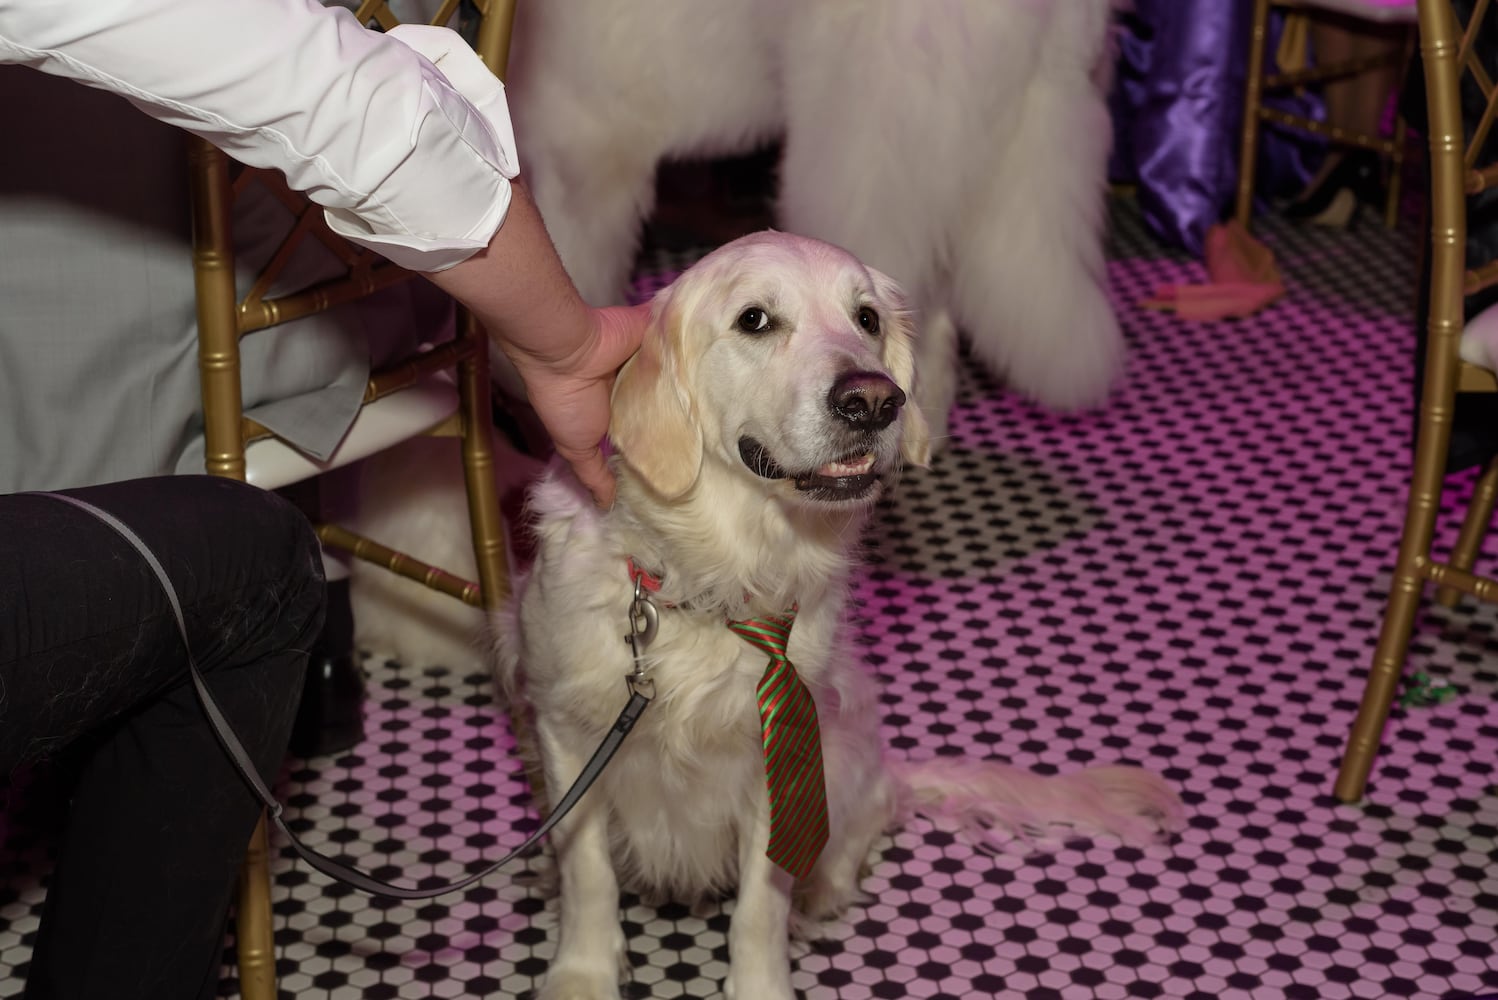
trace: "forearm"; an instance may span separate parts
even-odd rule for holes
[[[487,244],[508,206],[508,180],[517,170],[502,86],[464,49],[465,62],[451,51],[463,44],[452,34],[390,36],[366,30],[342,9],[326,9],[309,0],[0,0],[0,61],[22,64],[120,94],[154,117],[196,133],[248,164],[277,169],[316,202],[330,209],[330,221],[342,233],[412,268],[430,271],[453,264]],[[421,56],[409,44],[425,46]]]
[[[523,184],[515,182],[507,218],[483,251],[447,270],[427,276],[469,309],[506,353],[520,362],[530,361],[551,364],[564,362],[588,346],[594,330],[589,311],[563,268],[534,203]]]
[[[525,382],[529,399],[551,436],[556,449],[601,504],[608,507],[615,495],[615,481],[599,446],[609,427],[611,390],[616,372],[638,350],[649,315],[648,305],[589,309],[582,301],[562,267],[529,194],[516,183],[508,216],[485,250],[454,267],[428,277],[470,308],[513,362]]]

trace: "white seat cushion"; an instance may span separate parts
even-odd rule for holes
[[[456,387],[440,376],[434,376],[405,389],[382,398],[362,408],[342,440],[326,461],[318,461],[277,439],[269,438],[252,442],[246,449],[246,477],[249,482],[265,489],[276,489],[352,463],[430,430],[458,411],[459,399]]]

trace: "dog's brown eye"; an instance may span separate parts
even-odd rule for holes
[[[762,333],[770,328],[770,319],[767,313],[761,309],[752,307],[743,311],[738,318],[737,325],[740,330],[747,333]]]
[[[857,319],[861,328],[873,335],[877,335],[880,331],[880,321],[877,312],[868,307],[860,307],[857,314]]]

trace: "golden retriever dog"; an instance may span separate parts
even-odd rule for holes
[[[885,757],[875,685],[851,644],[845,613],[861,530],[876,500],[905,463],[921,465],[928,459],[927,424],[909,401],[915,375],[910,317],[894,282],[841,250],[813,239],[761,232],[709,254],[655,298],[647,341],[617,379],[611,430],[620,484],[616,506],[602,511],[564,467],[553,466],[530,494],[538,555],[496,626],[499,682],[529,712],[548,791],[556,797],[572,783],[629,698],[626,680],[638,670],[654,697],[612,763],[553,834],[560,888],[560,937],[540,1000],[616,999],[626,940],[619,924],[620,888],[685,900],[736,891],[726,995],[741,1000],[788,1000],[792,995],[788,938],[796,908],[815,919],[852,902],[875,840],[910,808],[1019,832],[1058,825],[1144,843],[1178,827],[1182,806],[1160,778],[1138,768],[1106,767],[1046,778],[997,762],[972,760],[899,765]],[[794,612],[786,656],[814,700],[825,796],[825,846],[799,865],[770,860],[776,831],[761,724],[768,655],[728,624]],[[654,634],[636,661],[626,641],[638,592],[647,595],[658,616]]]

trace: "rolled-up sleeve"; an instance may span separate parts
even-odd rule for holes
[[[518,163],[502,86],[454,33],[442,29],[403,27],[385,35],[365,29],[344,10],[301,0],[0,0],[0,61],[23,64],[121,94],[148,114],[201,136],[247,164],[283,171],[291,185],[324,207],[335,230],[406,267],[429,272],[453,266],[485,246],[504,220]]]

